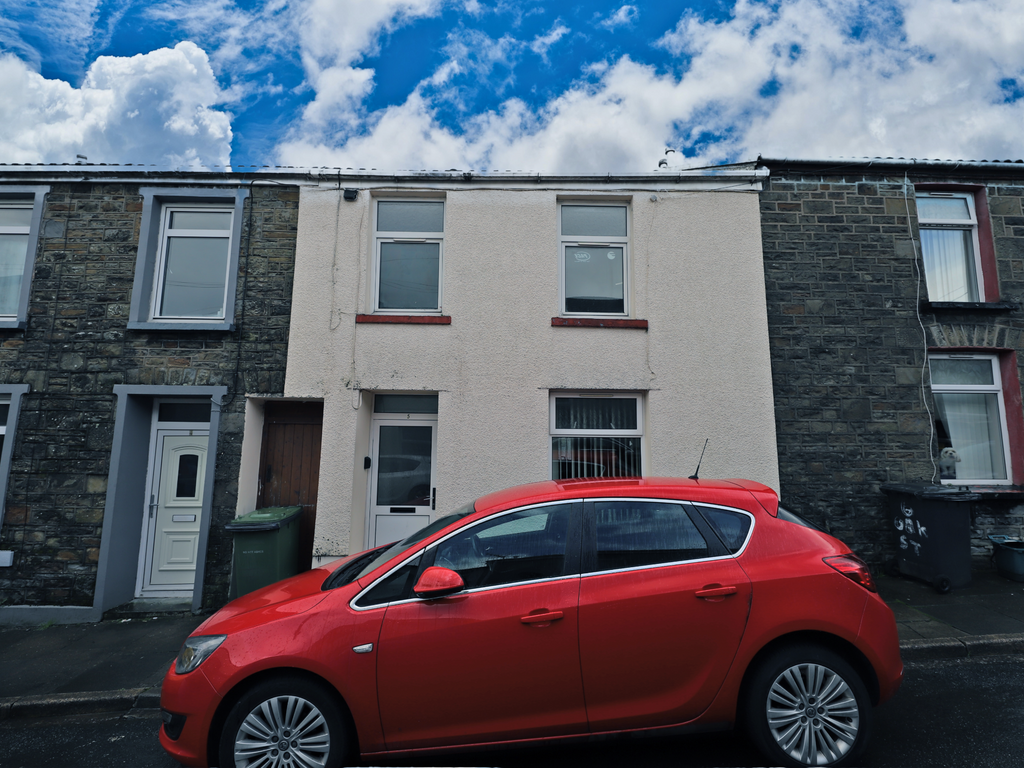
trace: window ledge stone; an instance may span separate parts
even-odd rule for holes
[[[554,327],[578,327],[601,328],[615,328],[648,330],[648,321],[644,319],[612,318],[579,318],[553,317],[550,324]]]
[[[451,325],[451,316],[435,315],[391,315],[357,314],[355,322],[359,324],[403,324],[426,325]]]
[[[1020,303],[1010,301],[988,302],[941,302],[921,301],[921,311],[942,312],[975,311],[990,312],[1008,312],[1020,309]]]
[[[148,321],[129,321],[126,327],[130,330],[165,331],[219,331],[230,332],[236,329],[232,322],[219,321],[206,323],[202,322],[170,322]]]

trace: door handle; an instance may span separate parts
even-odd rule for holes
[[[552,611],[540,613],[532,613],[525,616],[521,617],[521,622],[525,624],[539,624],[544,623],[549,624],[564,617],[562,611]]]
[[[704,599],[723,598],[734,594],[738,591],[736,586],[724,586],[717,584],[710,584],[695,592],[696,597]]]

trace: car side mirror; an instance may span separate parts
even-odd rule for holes
[[[425,570],[412,590],[417,597],[428,599],[439,598],[461,591],[465,587],[462,577],[456,572],[445,567],[433,566]]]

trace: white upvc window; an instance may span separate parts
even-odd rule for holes
[[[375,204],[374,312],[408,314],[438,314],[442,307],[443,244],[445,201],[436,199],[396,200],[380,199]]]
[[[153,297],[152,318],[159,321],[225,319],[234,211],[231,207],[164,205],[161,216],[160,245],[156,268],[157,279]]]
[[[18,313],[27,258],[33,215],[33,201],[24,201],[0,202],[0,317],[9,318],[16,317]]]
[[[629,240],[628,205],[621,203],[566,202],[559,205],[560,248],[560,278],[561,314],[569,316],[628,316]]]
[[[978,224],[974,198],[971,193],[940,192],[916,193],[920,240],[929,300],[933,302],[984,302],[985,291],[978,234]]]
[[[551,392],[550,397],[550,421],[552,476],[554,480],[584,477],[638,477],[642,475],[643,396],[635,393]]]
[[[931,384],[936,410],[934,415],[940,459],[940,476],[943,483],[1010,484],[1010,450],[999,360],[995,355],[933,354],[929,356]]]

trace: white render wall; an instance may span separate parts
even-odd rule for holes
[[[437,509],[447,511],[488,491],[550,477],[549,394],[550,390],[608,390],[647,393],[644,429],[644,474],[676,476],[692,474],[705,439],[710,437],[701,477],[745,477],[779,488],[757,192],[703,191],[676,185],[629,189],[590,179],[585,192],[540,182],[515,188],[446,184],[360,188],[357,200],[348,203],[335,183],[302,187],[285,397],[324,399],[324,426],[314,555],[338,555],[363,548],[368,473],[362,466],[368,451],[371,391],[438,392]],[[407,196],[412,188],[446,200],[443,258],[443,314],[452,317],[451,325],[355,324],[355,314],[372,312],[373,200],[385,196]],[[558,201],[567,199],[630,201],[630,317],[649,320],[649,330],[551,327],[551,319],[559,314]]]

